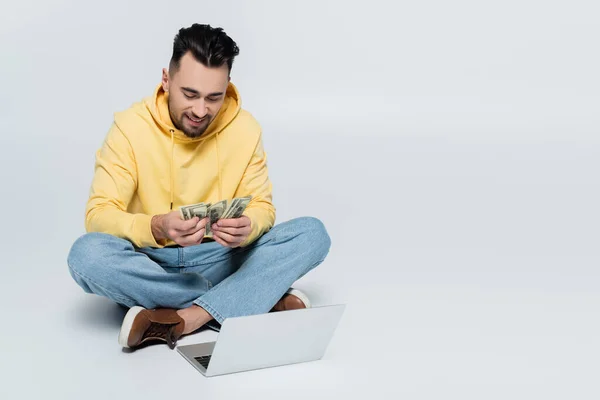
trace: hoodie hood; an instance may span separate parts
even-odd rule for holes
[[[224,102],[219,111],[204,133],[199,138],[191,138],[187,136],[180,130],[175,127],[171,119],[168,106],[168,93],[164,91],[161,83],[157,86],[152,96],[145,99],[143,103],[146,108],[163,133],[169,136],[173,136],[175,142],[183,143],[198,142],[204,141],[214,137],[231,123],[241,110],[241,99],[238,91],[234,84],[229,82],[226,92]]]
[[[191,138],[185,135],[185,133],[175,127],[171,118],[168,106],[168,93],[164,91],[161,83],[156,88],[153,95],[145,99],[142,103],[145,108],[142,112],[149,112],[161,132],[170,137],[171,145],[171,153],[169,170],[170,176],[170,210],[173,210],[174,196],[174,180],[176,172],[174,169],[174,153],[175,143],[181,143],[204,142],[213,141],[216,153],[216,168],[218,175],[218,188],[220,198],[223,198],[223,186],[221,172],[221,163],[218,137],[220,132],[228,126],[240,112],[241,108],[241,101],[239,93],[237,89],[233,83],[229,82],[226,92],[224,101],[219,111],[204,133],[199,137],[195,138]]]

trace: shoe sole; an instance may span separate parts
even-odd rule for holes
[[[306,308],[311,308],[311,304],[309,299],[308,298],[304,293],[297,289],[289,289],[286,293],[297,297],[304,303]]]
[[[128,311],[124,318],[119,335],[118,341],[121,346],[127,348],[131,348],[128,344],[128,340],[135,318],[140,312],[145,310],[145,308],[138,306],[134,306]]]

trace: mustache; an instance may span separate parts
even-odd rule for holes
[[[204,117],[200,117],[196,115],[193,113],[185,113],[190,117],[196,119],[210,119],[211,117],[211,115],[207,113]]]

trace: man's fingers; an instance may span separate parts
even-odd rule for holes
[[[220,227],[216,224],[213,224],[212,229],[216,232],[223,232],[233,236],[240,236],[244,234],[244,233],[243,229],[231,227]]]
[[[174,231],[175,235],[180,236],[180,237],[187,236],[197,233],[201,228],[197,228],[199,227],[195,226],[190,229],[186,230],[176,230]]]
[[[181,235],[187,235],[192,234],[198,232],[199,229],[204,228],[205,228],[207,221],[208,223],[208,218],[205,218],[201,220],[200,221],[198,217],[194,217],[194,218],[187,221],[183,221],[188,225],[188,228],[183,227],[179,227],[175,228],[177,232]],[[192,224],[188,224],[187,223],[191,222],[193,223]],[[196,221],[195,223],[192,222]]]
[[[231,245],[230,244],[226,242],[222,239],[215,233],[213,233],[213,238],[216,242],[225,247],[231,247]]]
[[[224,232],[220,231],[217,231],[213,232],[213,236],[215,236],[215,235],[224,241],[230,244],[235,243],[239,240],[234,236]]]
[[[188,220],[180,220],[175,224],[173,226],[174,229],[181,232],[185,232],[192,231],[200,221],[198,217],[194,217]]]
[[[219,232],[214,232],[213,237],[216,241],[224,246],[233,248],[238,247],[239,247],[242,242],[243,242],[245,238],[241,236],[237,236],[233,237],[223,233]]]
[[[244,227],[249,225],[249,218],[244,216],[239,218],[224,219],[220,219],[217,223],[219,227],[228,227],[239,228]]]
[[[194,233],[189,235],[182,236],[180,241],[182,246],[188,246],[200,244],[200,243],[203,238],[205,234],[205,228],[201,228],[201,229]]]
[[[209,222],[209,218],[208,217],[204,217],[206,218],[201,219],[196,226],[198,228],[205,228],[208,222]]]

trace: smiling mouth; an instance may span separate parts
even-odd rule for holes
[[[207,118],[205,117],[198,119],[192,117],[186,114],[187,118],[193,122],[197,124],[202,122]]]

